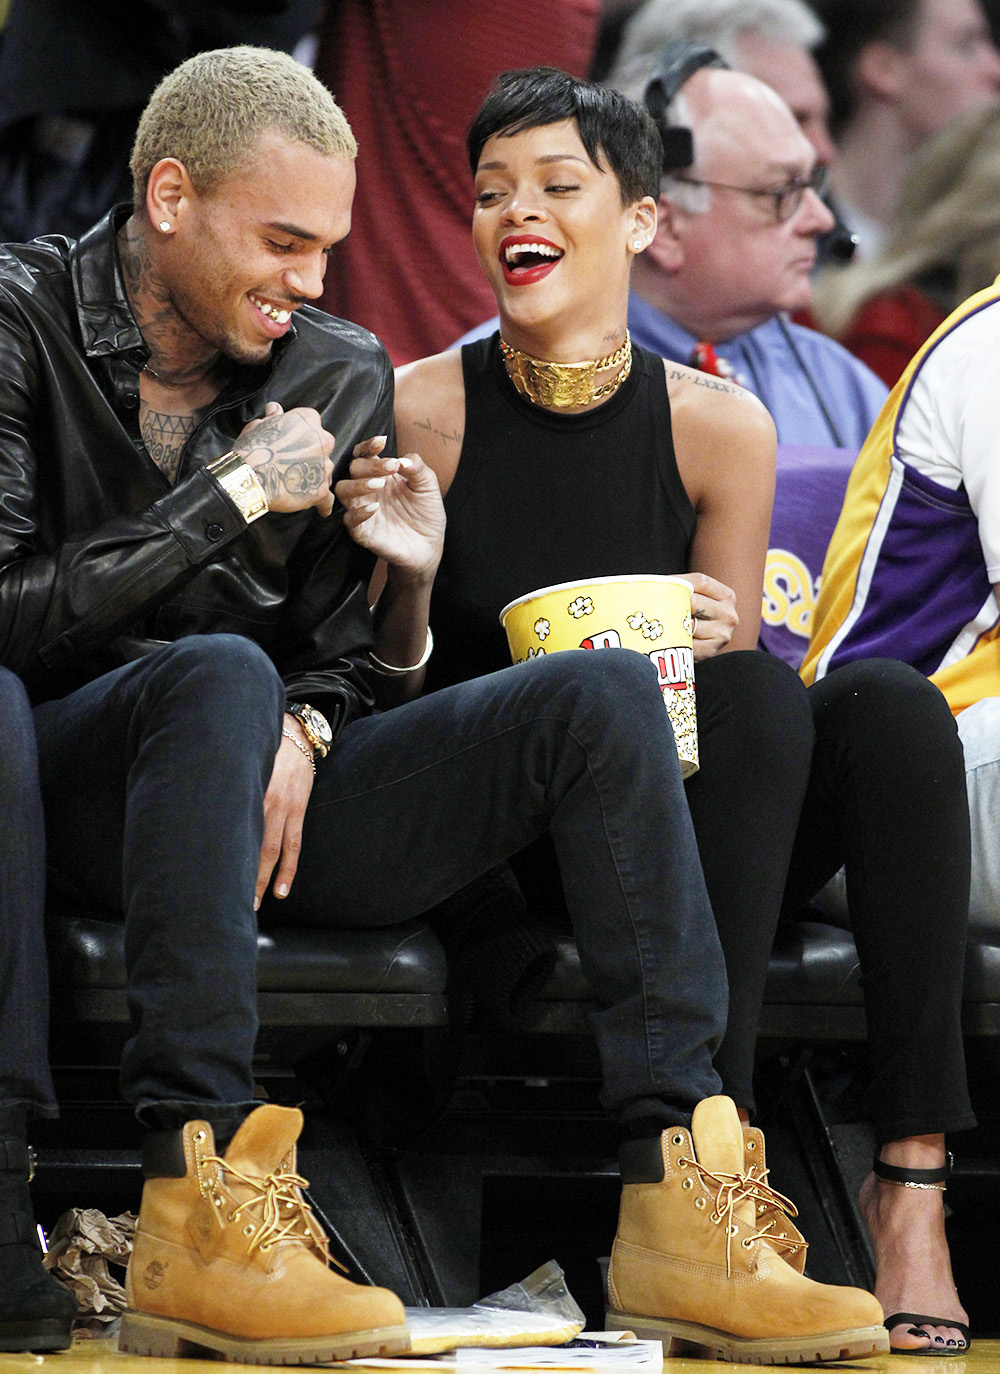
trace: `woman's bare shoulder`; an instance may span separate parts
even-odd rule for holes
[[[675,446],[689,450],[693,447],[706,453],[738,443],[743,452],[759,449],[764,459],[774,461],[775,433],[773,421],[765,406],[752,392],[734,382],[713,376],[668,360],[664,361]]]

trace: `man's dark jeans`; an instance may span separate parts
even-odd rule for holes
[[[8,671],[0,667],[0,1104],[21,1103],[39,1117],[57,1114],[47,1057],[49,991],[43,928],[45,863],[43,819],[31,708],[21,683]]]
[[[726,979],[669,725],[651,664],[627,650],[554,655],[446,690],[348,726],[320,768],[309,805],[298,875],[286,901],[267,900],[266,919],[289,924],[349,927],[383,926],[421,913],[550,829],[584,968],[602,1004],[593,1021],[604,1077],[603,1101],[621,1118],[683,1123],[696,1102],[720,1087],[710,1061],[725,1023]],[[254,1105],[251,1056],[255,1032],[256,921],[252,907],[262,830],[263,798],[280,737],[284,692],[273,665],[252,641],[223,634],[183,639],[35,711],[51,871],[85,896],[125,915],[129,993],[135,1031],[122,1060],[122,1088],[147,1126],[164,1129],[202,1115],[224,1130]]]

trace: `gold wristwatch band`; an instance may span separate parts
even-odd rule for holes
[[[266,495],[253,469],[238,455],[230,451],[206,465],[206,471],[214,477],[237,507],[248,525],[268,512],[269,506]]]

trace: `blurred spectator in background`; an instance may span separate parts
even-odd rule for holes
[[[835,153],[828,126],[829,100],[812,51],[824,37],[824,27],[804,0],[645,0],[626,23],[606,81],[640,101],[652,75],[659,50],[665,43],[687,38],[708,44],[731,66],[755,76],[778,92],[815,148],[818,162],[829,164]]]
[[[845,270],[829,271],[820,276],[814,295],[814,313],[817,323],[865,362],[890,386],[894,385],[918,348],[963,300],[990,285],[1000,272],[1000,103],[994,102],[955,121],[915,153],[889,230],[878,252]]]
[[[633,13],[640,7],[642,0],[602,0],[601,15],[595,49],[591,65],[589,79],[595,82],[603,82],[617,52],[623,27]]]
[[[989,102],[1000,89],[1000,58],[979,0],[812,0],[813,7],[827,27],[827,36],[816,53],[831,100],[831,125],[839,154],[832,170],[832,189],[839,212],[859,239],[861,253],[868,255],[878,247],[893,216],[911,155],[923,142],[966,111]]]
[[[159,80],[183,60],[201,50],[246,43],[291,51],[317,18],[322,0],[128,0],[10,0],[0,53],[0,241],[25,241],[40,234],[59,233],[77,238],[117,202],[133,198],[128,162],[139,114]]]
[[[494,312],[493,295],[477,263],[469,234],[474,197],[465,147],[465,131],[493,78],[504,69],[548,63],[577,76],[586,76],[593,56],[601,10],[599,0],[549,0],[542,16],[535,0],[420,0],[330,0],[321,30],[315,73],[330,87],[364,151],[354,204],[352,233],[330,260],[321,304],[331,312],[365,326],[382,340],[396,365],[448,348],[457,336]]]

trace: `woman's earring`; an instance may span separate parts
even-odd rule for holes
[[[635,252],[642,251],[644,245],[641,240],[635,240],[633,243],[633,248]]]
[[[165,233],[170,231],[172,227],[169,221],[161,220],[158,226],[161,231]]]

